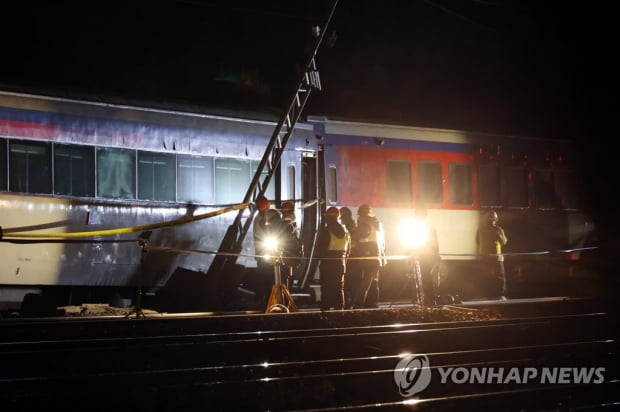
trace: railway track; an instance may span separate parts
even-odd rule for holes
[[[216,316],[179,316],[171,318],[34,320],[0,323],[0,402],[5,410],[20,410],[43,405],[75,410],[108,410],[112,407],[153,410],[206,408],[210,410],[323,410],[376,407],[389,409],[450,410],[501,408],[505,410],[598,409],[619,403],[618,342],[615,326],[617,315],[599,306],[564,306],[560,303],[537,311],[534,304],[517,307],[504,305],[494,309],[511,314],[490,320],[441,322],[382,322],[369,324],[360,313],[344,312]],[[396,370],[401,360],[411,358],[412,354],[426,357],[431,378],[423,390],[411,396],[401,394],[397,381],[405,376]],[[471,378],[476,371],[489,374],[489,378]],[[541,375],[546,372],[548,378],[541,382]],[[573,373],[581,374],[577,382]]]

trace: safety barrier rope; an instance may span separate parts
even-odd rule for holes
[[[194,216],[185,217],[171,221],[146,225],[113,229],[83,232],[61,233],[33,233],[11,232],[11,229],[4,229],[0,226],[0,242],[5,241],[13,243],[29,243],[26,239],[22,242],[15,240],[8,239],[6,238],[37,239],[64,239],[90,237],[97,237],[137,232],[177,225],[212,217],[232,211],[242,209],[252,204],[246,201],[246,203],[232,204],[212,212]],[[302,203],[301,199],[294,199],[282,200],[282,202],[288,202],[301,203],[300,208],[306,208],[315,204],[324,201],[320,198],[315,198]],[[47,243],[54,243],[55,241],[51,240]]]
[[[194,216],[188,216],[170,221],[138,226],[93,231],[62,233],[24,233],[10,232],[4,233],[0,226],[0,242],[7,242],[19,244],[42,243],[118,243],[142,241],[140,239],[110,240],[98,239],[78,240],[74,238],[98,237],[139,232],[182,224],[213,217],[247,207],[251,204],[247,203],[233,204],[223,208]],[[264,258],[264,255],[220,252],[203,250],[166,247],[152,245],[145,242],[143,246],[144,250],[156,250],[177,253],[195,253],[228,256],[260,258]],[[556,253],[569,253],[593,250],[599,247],[589,247],[550,251],[526,252],[514,252],[484,255],[493,257],[504,256],[508,257],[515,256],[542,255]],[[410,259],[414,255],[392,255],[390,256],[366,256],[362,257],[354,256],[345,257],[348,260],[403,260]],[[476,254],[457,254],[441,253],[439,257],[480,257]],[[279,256],[284,260],[309,260],[311,257]],[[302,204],[304,208],[322,200],[318,198]],[[338,257],[323,258],[313,257],[313,259],[331,259],[338,260],[343,259]],[[291,200],[297,202],[298,198]]]
[[[18,244],[47,243],[120,243],[138,242],[142,239],[107,240],[103,239],[85,240],[63,239],[38,239],[42,237],[55,237],[56,234],[32,234],[36,239],[9,239],[13,235],[7,233],[0,241]],[[174,253],[203,254],[237,257],[258,258],[263,258],[267,256],[247,253],[233,253],[194,249],[159,246],[147,243],[142,247],[147,251],[151,250]],[[182,224],[190,221],[207,218],[231,211],[240,205],[236,205],[231,207],[193,217],[189,220],[185,218],[157,224],[105,231],[89,232],[78,232],[83,236],[93,236],[92,233],[109,232],[119,230],[135,229],[131,232],[169,226],[173,224]],[[520,256],[526,256],[547,255],[555,253],[569,253],[596,250],[598,246],[549,251],[529,252],[514,252],[498,254],[489,254],[484,256],[494,257],[503,256],[507,257]],[[390,261],[411,259],[414,255],[406,255],[364,256],[347,256],[346,260],[375,260],[379,259]],[[301,261],[310,260],[310,257],[287,256],[279,256],[280,259],[288,261]],[[475,254],[459,254],[441,253],[439,257],[477,257],[482,256]],[[323,258],[314,256],[313,259],[324,260],[341,260],[341,257],[327,257]],[[60,235],[76,235],[76,233],[57,234]],[[27,237],[23,233],[20,237]],[[129,233],[127,230],[122,233]]]
[[[59,239],[61,238],[55,239],[0,239],[0,243],[25,244],[32,244],[39,243],[52,244],[56,243],[71,244],[91,244],[114,243],[135,243],[141,239]]]
[[[62,233],[13,233],[15,232],[2,233],[0,239],[4,240],[8,238],[43,239],[48,238],[60,238],[65,239],[114,235],[138,232],[161,228],[170,226],[179,225],[207,218],[209,218],[247,207],[250,203],[249,202],[237,204],[210,212],[194,216],[188,216],[170,221],[166,221],[147,225],[110,229],[93,231]]]
[[[265,255],[261,255],[245,253],[231,253],[194,249],[167,247],[148,244],[144,246],[146,250],[154,250],[175,253],[184,253],[205,254],[229,256],[257,258],[265,258]],[[415,255],[389,255],[387,256],[352,256],[346,257],[346,260],[378,260],[378,259],[391,261],[392,260],[405,260],[410,259]],[[496,254],[489,254],[483,256],[518,256],[541,255],[551,254],[555,252],[547,251],[541,252],[520,252]],[[555,253],[572,253],[571,252],[593,250],[598,249],[598,247],[585,247],[580,248],[561,250],[556,251]],[[285,256],[279,256],[279,259],[290,261],[296,260],[300,261],[309,260],[311,257]],[[441,257],[476,257],[481,256],[474,254],[440,254]],[[313,259],[320,260],[341,260],[341,257],[328,257],[324,258],[318,257],[313,257]],[[268,256],[274,259],[275,256]]]

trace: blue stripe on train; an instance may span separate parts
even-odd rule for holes
[[[181,128],[173,128],[165,126],[145,123],[119,120],[109,120],[43,111],[0,107],[0,120],[6,120],[12,122],[22,122],[42,130],[54,127],[61,128],[65,134],[70,130],[73,135],[90,136],[94,133],[112,136],[132,136],[155,137],[160,136],[165,132],[167,138],[192,136],[195,132],[198,136],[205,133],[199,129]]]

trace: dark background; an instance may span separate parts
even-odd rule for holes
[[[613,164],[616,135],[618,42],[613,2],[453,0],[339,0],[316,59],[324,90],[312,94],[304,114],[536,137],[573,139],[581,145],[592,205],[604,245],[616,251],[615,230],[616,169]],[[0,89],[20,89],[113,102],[133,102],[161,106],[177,104],[271,111],[281,115],[296,89],[298,71],[304,66],[312,25],[324,26],[335,2],[323,0],[309,2],[293,1],[184,0],[107,2],[41,1],[4,2],[0,30]]]
[[[610,107],[599,100],[616,99],[609,88],[615,79],[617,41],[610,2],[575,3],[554,1],[420,0],[395,1],[339,0],[316,60],[325,90],[312,96],[306,113],[429,126],[556,138],[573,138],[592,132],[592,118],[613,114]],[[113,96],[234,107],[282,108],[288,102],[297,83],[296,67],[305,64],[304,50],[313,24],[324,26],[335,1],[327,0],[308,2],[289,1],[189,0],[102,2],[36,2],[26,0],[8,3],[0,27],[2,50],[0,73],[2,83],[52,87],[62,93],[79,90],[104,99]]]

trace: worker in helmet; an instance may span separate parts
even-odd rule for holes
[[[349,252],[350,244],[350,236],[346,228],[340,221],[340,213],[338,208],[332,206],[327,209],[324,214],[324,218],[320,229],[317,247],[317,256],[320,258],[319,265],[321,292],[321,310],[325,311],[333,309],[338,310],[344,309],[344,277],[346,269],[346,258]]]
[[[356,259],[355,268],[356,273],[353,275],[359,277],[359,284],[355,293],[354,298],[353,307],[357,309],[366,308],[377,308],[379,301],[379,275],[380,269],[385,263],[385,247],[383,225],[375,215],[371,207],[367,204],[363,204],[358,208],[357,229],[352,238],[356,245],[356,256],[352,256],[352,259]]]
[[[283,219],[289,220],[290,221],[292,225],[296,226],[296,221],[295,208],[293,202],[287,201],[286,201],[282,203],[280,210],[282,214]]]
[[[421,271],[422,284],[417,286],[421,287],[423,296],[423,302],[416,302],[427,306],[432,306],[438,303],[439,293],[439,269],[441,258],[439,252],[438,237],[436,229],[429,222],[427,216],[427,208],[421,203],[415,210],[414,216],[421,221],[427,233],[427,240],[414,252]]]
[[[353,259],[347,259],[346,266],[346,272],[344,278],[345,309],[350,309],[353,307],[354,295],[359,285],[359,271],[355,269],[355,265],[359,262]],[[353,237],[357,227],[356,219],[353,217],[353,213],[349,207],[340,207],[340,215],[341,221],[351,236],[351,243],[349,256],[357,256],[356,251],[356,243]]]
[[[271,208],[271,204],[270,200],[263,196],[260,196],[255,203],[255,207],[258,212],[254,220],[253,227],[253,231],[255,247],[255,254],[259,256],[257,259],[258,263],[262,260],[262,256],[268,254],[265,248],[265,244],[264,240],[268,237],[270,230],[269,226],[274,222],[281,219],[280,213],[276,210]]]
[[[281,234],[283,255],[282,262],[283,266],[282,275],[282,282],[288,289],[295,268],[301,263],[301,259],[304,255],[304,250],[303,245],[297,231],[295,210],[294,203],[287,201],[282,203],[280,210],[282,214],[282,227]]]
[[[486,212],[482,221],[476,232],[475,238],[480,271],[486,291],[487,297],[505,300],[507,293],[507,285],[504,264],[504,257],[502,253],[502,247],[506,245],[508,240],[503,228],[497,224],[498,220],[497,212],[492,209]]]
[[[282,218],[279,211],[271,208],[271,201],[262,195],[255,201],[255,207],[258,212],[253,223],[253,231],[255,254],[255,258],[257,262],[257,273],[256,284],[258,304],[265,305],[269,298],[274,281],[274,265],[276,262],[278,251],[270,250],[267,246],[267,240],[272,237],[279,240],[282,227]]]

